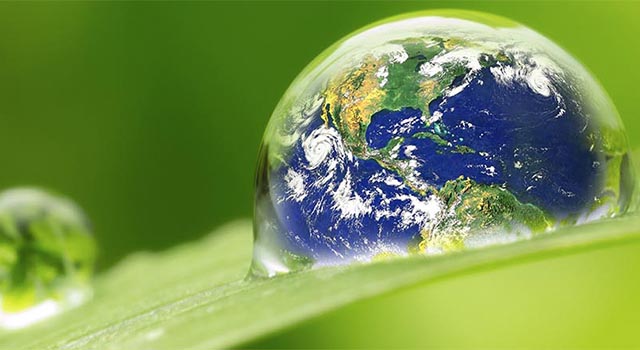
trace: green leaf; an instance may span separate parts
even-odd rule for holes
[[[159,253],[139,253],[130,257],[111,270],[98,277],[95,284],[96,294],[92,302],[48,321],[17,332],[0,335],[0,349],[205,349],[238,346],[357,301],[376,297],[408,287],[484,269],[632,242],[640,240],[640,216],[632,215],[624,217],[566,229],[516,243],[436,257],[417,256],[354,266],[312,270],[264,280],[244,279],[250,263],[252,238],[250,221],[240,221],[229,224],[212,233],[208,238]]]

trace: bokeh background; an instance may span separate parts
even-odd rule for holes
[[[305,2],[233,2],[0,3],[0,188],[32,184],[64,193],[78,201],[92,219],[101,248],[99,269],[106,269],[131,252],[142,250],[161,250],[200,237],[217,226],[232,219],[251,216],[254,166],[263,130],[276,103],[299,71],[326,47],[343,36],[371,22],[404,12],[437,8],[459,8],[481,10],[508,17],[532,27],[560,44],[585,64],[597,76],[612,97],[628,129],[633,147],[640,146],[639,68],[640,2],[456,2]]]

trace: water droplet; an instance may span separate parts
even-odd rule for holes
[[[68,199],[33,188],[19,188],[0,192],[0,327],[7,329],[21,328],[50,317],[72,307],[80,305],[92,295],[89,280],[92,275],[96,253],[96,245],[85,216],[79,208]]]
[[[352,34],[327,50],[298,76],[275,109],[266,131],[258,165],[255,210],[255,234],[253,274],[267,276],[313,267],[356,263],[414,254],[438,254],[512,242],[562,227],[625,213],[633,186],[625,131],[615,108],[595,79],[570,55],[541,35],[508,19],[475,12],[457,11],[434,11],[392,19]],[[377,67],[385,67],[383,77]]]

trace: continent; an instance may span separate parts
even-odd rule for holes
[[[369,123],[370,118],[378,109],[386,93],[379,84],[380,75],[375,73],[381,62],[369,56],[357,69],[346,74],[343,81],[337,84],[333,84],[325,93],[325,104],[322,119],[328,124],[330,117],[353,152],[357,154],[366,154],[361,135]]]
[[[512,194],[500,186],[479,184],[472,180],[461,176],[454,180],[447,181],[438,194],[445,206],[434,226],[429,230],[423,231],[420,250],[430,252],[445,252],[465,248],[471,239],[484,237],[488,245],[496,237],[503,241],[506,236],[523,236],[543,232],[551,227],[552,223],[541,209],[531,204],[522,203]]]
[[[389,53],[378,57],[372,54],[367,55],[355,69],[344,72],[330,81],[324,94],[325,98],[322,117],[327,124],[331,120],[344,137],[346,144],[357,156],[368,157],[370,152],[366,145],[365,134],[372,116],[376,113],[383,110],[397,111],[406,108],[418,109],[428,116],[430,103],[444,93],[455,79],[468,72],[462,61],[449,65],[430,76],[420,70],[425,64],[445,51],[454,49],[453,45],[446,45],[442,39],[433,38],[421,40],[411,40],[396,44],[401,45],[402,51]]]

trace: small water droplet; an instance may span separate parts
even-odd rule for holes
[[[84,214],[71,200],[33,188],[19,188],[0,192],[0,327],[7,329],[18,329],[51,317],[67,309],[80,305],[92,296],[89,282],[93,269],[96,253],[96,245],[90,230],[90,226]]]

